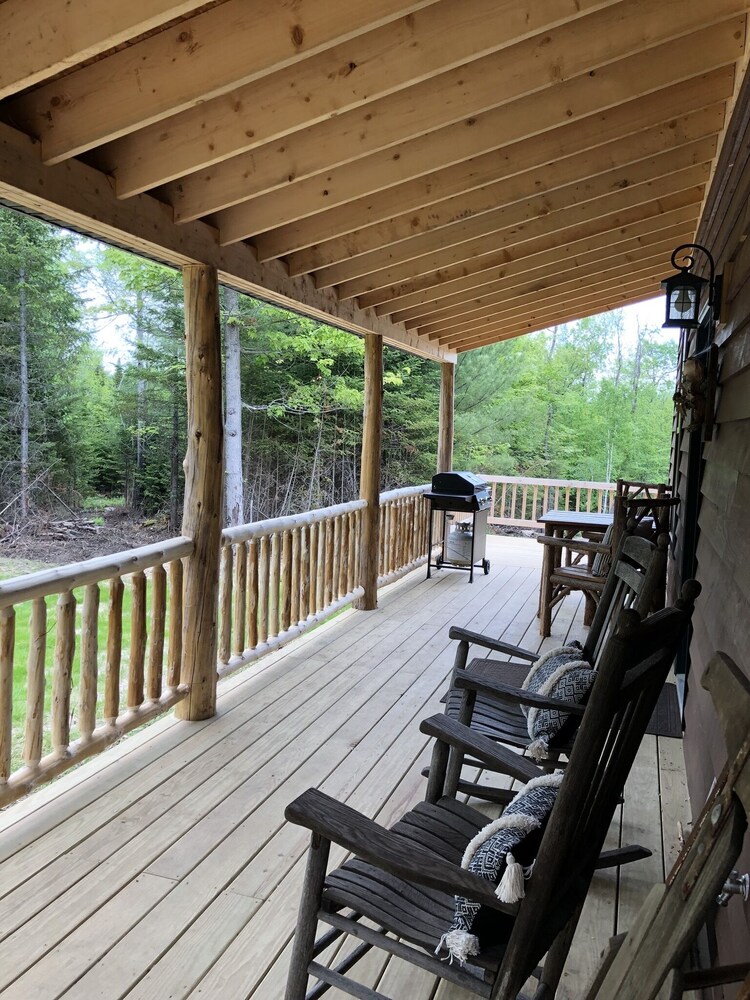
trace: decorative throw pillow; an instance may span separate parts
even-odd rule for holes
[[[613,556],[611,551],[607,552],[598,552],[594,557],[592,564],[591,571],[594,576],[606,576],[609,572]],[[614,525],[610,524],[607,528],[602,539],[602,544],[611,546],[614,529]]]
[[[550,813],[564,774],[559,771],[552,774],[545,774],[528,782],[506,807],[501,817],[482,828],[466,847],[461,866],[486,880],[497,884],[496,894],[502,902],[513,903],[524,897],[524,880],[531,876],[534,861],[525,869],[515,859],[512,851],[521,852],[524,841],[544,824]],[[469,956],[479,954],[479,938],[472,931],[475,920],[482,909],[482,905],[456,895],[454,918],[450,928],[440,939],[436,953],[445,947],[451,962],[455,959],[464,964]]]
[[[530,692],[579,705],[587,696],[595,677],[595,672],[582,656],[582,645],[576,641],[566,646],[553,649],[536,661],[523,683],[522,688]],[[522,706],[527,722],[528,733],[532,741],[527,748],[530,756],[538,762],[548,756],[550,744],[562,731],[571,715],[560,709]]]

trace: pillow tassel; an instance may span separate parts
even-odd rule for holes
[[[533,741],[527,748],[529,755],[534,761],[539,762],[546,760],[549,755],[549,741],[547,736],[543,735]]]
[[[496,890],[496,895],[503,903],[514,903],[525,897],[523,865],[515,861],[513,854],[508,852],[506,856],[506,869]]]
[[[479,954],[479,942],[478,937],[464,930],[454,929],[442,935],[435,952],[437,955],[444,947],[449,953],[447,960],[451,965],[456,959],[462,967],[466,962],[468,957]]]

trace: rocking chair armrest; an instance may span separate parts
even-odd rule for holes
[[[540,695],[527,690],[506,685],[484,677],[478,677],[467,671],[454,671],[452,683],[454,687],[472,690],[503,702],[512,704],[525,705],[530,707],[556,709],[575,715],[582,716],[584,712],[584,706],[579,704],[567,702],[553,697]]]
[[[485,635],[467,630],[458,626],[451,626],[448,638],[481,646],[490,650],[504,653],[534,662],[539,658],[539,654]],[[498,666],[503,665],[498,660]]]
[[[570,539],[553,537],[544,535],[539,535],[536,539],[538,543],[560,549],[564,548],[583,553],[612,553],[612,545],[599,542],[590,541],[579,539]]]
[[[458,866],[450,863],[395,832],[385,828],[345,804],[341,803],[315,788],[310,788],[287,806],[285,816],[291,822],[308,828],[315,834],[346,849],[365,861],[406,880],[453,895],[462,895],[497,910],[514,915],[519,906],[501,903],[495,894],[493,886],[485,880]]]
[[[543,774],[543,770],[527,757],[515,752],[443,714],[438,714],[422,721],[420,731],[478,759],[483,763],[513,778],[526,782]]]

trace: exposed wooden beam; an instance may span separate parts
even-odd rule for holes
[[[580,11],[619,4],[622,0],[541,0],[533,5],[516,3],[512,0],[443,0],[435,5],[309,59],[300,65],[234,91],[227,99],[218,98],[175,116],[162,126],[153,126],[117,141],[107,153],[108,164],[118,176],[118,188],[122,194],[146,189],[259,146],[347,111],[350,117],[365,104],[367,108],[356,115],[365,126],[377,131],[382,124],[393,129],[395,122],[382,119],[400,113],[400,127],[408,126],[414,106],[402,91],[417,87],[425,98],[435,86],[444,91],[449,80],[455,88],[462,74],[468,78],[462,85],[470,90],[481,66],[486,71],[499,52],[518,40],[582,15]]]
[[[653,46],[716,22],[739,7],[744,8],[746,0],[715,0],[709,9],[702,0],[683,0],[678,19],[670,6],[656,5],[650,0],[620,2],[434,77],[350,111],[332,123],[338,139],[328,162],[346,162],[409,137],[425,133],[555,84],[562,78],[596,70],[607,63],[643,49],[645,23],[649,44]],[[293,113],[263,118],[267,125],[260,128],[255,114],[248,128],[247,116],[221,115],[221,108],[201,108],[196,118],[193,111],[183,112],[176,127],[152,126],[133,136],[124,137],[113,144],[108,165],[117,175],[119,192],[123,195],[144,190],[256,147],[279,136],[304,128],[315,120],[314,112],[295,106],[299,113],[295,125]],[[744,20],[733,17],[716,26],[734,35],[733,60],[742,52]]]
[[[301,0],[293,5],[281,0],[228,0],[226,2],[32,92],[13,102],[13,115],[41,139],[45,162],[54,163],[223,95],[272,73],[289,74],[291,67],[335,45],[435,1],[429,0]]]
[[[177,267],[195,263],[209,264],[217,268],[221,282],[246,293],[360,335],[370,332],[380,333],[386,342],[433,360],[446,360],[446,355],[433,345],[365,310],[338,301],[334,294],[317,291],[310,279],[291,279],[281,264],[260,264],[247,244],[223,249],[218,245],[216,230],[201,221],[178,227],[172,222],[170,207],[149,196],[141,196],[124,203],[117,199],[109,179],[93,168],[77,160],[46,168],[41,161],[39,144],[8,126],[0,125],[0,198],[5,203],[44,217],[59,224]]]
[[[584,301],[601,292],[605,293],[612,289],[625,289],[630,285],[652,279],[657,284],[669,269],[669,259],[675,244],[669,244],[635,261],[628,262],[582,276],[574,272],[560,276],[557,282],[551,282],[543,289],[509,297],[503,302],[491,304],[470,314],[425,324],[419,328],[421,334],[433,340],[441,340],[448,334],[479,333],[486,328],[493,328],[499,324],[524,319],[530,309],[561,305],[574,307],[578,301]]]
[[[535,256],[517,261],[505,268],[505,277],[476,288],[391,314],[395,322],[403,322],[407,329],[416,329],[420,326],[444,318],[464,315],[481,306],[521,293],[521,289],[541,288],[546,280],[569,273],[593,273],[596,268],[612,267],[619,259],[633,261],[650,252],[655,245],[689,241],[695,233],[698,217],[694,209],[678,224],[664,227],[640,236],[625,237],[624,233],[610,233],[594,238],[601,244],[595,249],[579,250],[576,245],[559,247]]]
[[[496,331],[487,332],[481,337],[470,337],[452,340],[450,347],[458,353],[506,340],[564,323],[577,321],[584,318],[613,310],[631,304],[654,298],[658,293],[658,288],[647,284],[642,287],[630,289],[625,292],[618,290],[580,304],[577,309],[569,311],[558,310],[547,313],[530,314],[525,323],[499,327]]]
[[[378,151],[377,138],[360,124],[359,131],[351,131],[342,120],[319,124],[275,144],[267,144],[252,155],[231,160],[184,178],[167,190],[179,214],[183,198],[199,214],[288,186],[293,200],[297,182],[323,172],[316,193],[304,192],[302,213],[318,211],[450,165],[521,139],[652,93],[681,82],[696,95],[701,88],[697,76],[709,74],[702,82],[711,101],[711,87],[716,86],[712,70],[723,71],[722,95],[731,89],[738,42],[733,31],[719,25],[683,38],[678,47],[670,43],[619,60],[597,70],[594,79],[587,74],[562,81],[558,85],[438,129],[426,135],[406,140]],[[236,207],[234,221],[228,216],[220,220],[227,237],[247,235],[257,231],[250,205]],[[263,220],[261,228],[268,228],[268,220]],[[697,96],[697,107],[705,99]]]
[[[394,283],[435,275],[434,283],[457,265],[467,274],[469,269],[485,270],[485,259],[503,249],[540,236],[554,236],[555,232],[585,223],[591,224],[601,217],[639,205],[652,204],[668,195],[700,188],[701,195],[710,170],[709,163],[703,163],[578,204],[562,206],[545,217],[544,200],[529,210],[525,221],[509,222],[507,227],[425,255],[387,266],[387,259],[368,257],[366,263],[373,268],[358,277],[347,278],[345,264],[327,268],[317,274],[316,287],[326,287],[330,283],[337,282],[340,298],[346,298],[374,288],[388,286]],[[361,271],[356,257],[355,264],[350,270],[356,272]],[[499,217],[505,222],[509,214]]]
[[[707,135],[701,127],[703,137],[664,151],[660,128],[635,139],[631,137],[537,168],[434,205],[423,211],[401,216],[293,254],[286,260],[292,275],[322,269],[325,275],[340,273],[345,280],[357,274],[358,258],[362,261],[360,274],[372,270],[367,262],[386,259],[390,264],[407,260],[538,216],[547,214],[667,175],[690,165],[708,163],[716,154],[716,135]],[[345,262],[336,272],[333,265]]]
[[[694,232],[698,217],[697,203],[629,221],[624,225],[612,226],[612,220],[606,217],[598,222],[596,232],[580,239],[572,239],[539,248],[539,240],[519,245],[518,254],[509,255],[507,260],[493,268],[418,291],[394,296],[376,307],[377,314],[398,316],[398,322],[414,318],[444,307],[464,303],[470,295],[481,295],[498,287],[507,279],[514,285],[530,276],[545,275],[546,269],[559,270],[577,262],[589,259],[616,255],[622,249],[637,249],[654,239],[656,234],[663,229],[672,230],[683,228],[687,231]],[[641,209],[630,210],[630,216]]]
[[[626,278],[642,269],[660,264],[663,271],[668,271],[667,263],[674,247],[690,239],[695,231],[678,227],[666,231],[666,238],[629,252],[621,251],[607,260],[595,260],[577,267],[571,262],[566,268],[550,274],[545,278],[528,281],[510,289],[501,289],[488,295],[469,300],[462,306],[454,306],[449,310],[443,310],[416,320],[408,327],[430,337],[444,324],[471,324],[490,316],[496,316],[542,299],[547,300],[554,294],[573,294],[602,280],[621,277]]]
[[[24,89],[35,86],[82,61],[92,58],[143,33],[148,32],[203,5],[204,0],[132,0],[126,3],[114,3],[109,0],[32,0],[5,0],[0,6],[0,43],[3,55],[0,65],[0,99],[4,99]]]
[[[300,220],[252,237],[261,260],[282,256],[405,214],[411,220],[416,212],[506,179],[549,166],[550,133],[543,133],[449,167]],[[596,130],[590,117],[562,126],[555,131],[554,144],[557,164],[564,170],[572,165],[570,161],[597,150],[603,156],[620,155],[619,149],[625,150],[626,160],[609,160],[610,167],[708,135],[717,133],[723,125],[725,104],[720,102],[675,117],[657,93],[597,115]],[[280,210],[293,190],[253,200],[257,225],[259,203],[265,199],[276,201]],[[638,104],[643,109],[637,125],[632,124],[630,104]],[[684,87],[672,88],[683,110],[689,106],[684,101]],[[658,117],[657,124],[650,121],[651,116]]]
[[[357,297],[370,306],[391,301],[412,301],[420,294],[435,298],[477,288],[504,276],[506,266],[523,259],[569,246],[571,254],[582,248],[588,248],[597,237],[611,235],[615,242],[623,231],[632,225],[660,227],[662,218],[671,213],[686,210],[696,214],[703,194],[702,185],[698,187],[620,212],[614,212],[592,222],[585,222],[562,232],[545,235],[511,248],[504,248],[495,253],[491,253],[476,261],[470,269],[465,265],[441,270],[438,274],[426,275],[413,280],[380,288]]]

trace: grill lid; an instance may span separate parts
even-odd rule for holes
[[[480,493],[488,490],[488,485],[476,474],[466,471],[451,471],[436,474],[432,479],[432,492],[438,493],[463,496]]]

